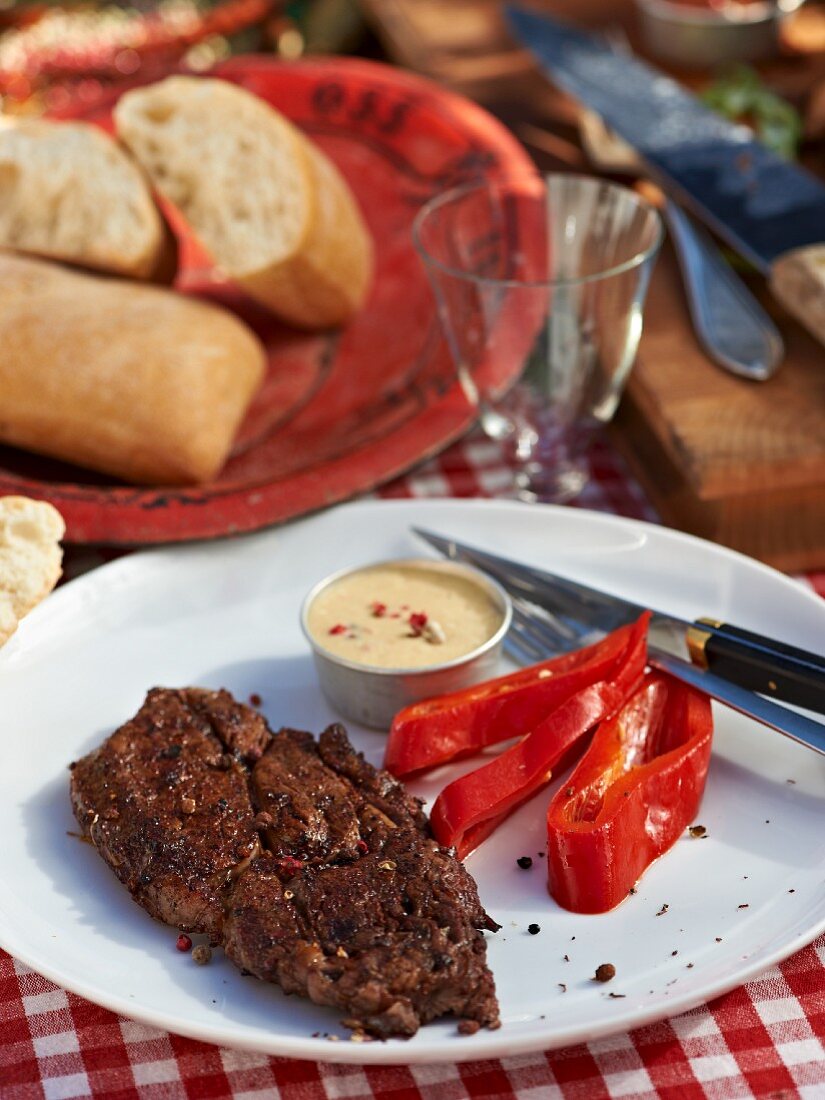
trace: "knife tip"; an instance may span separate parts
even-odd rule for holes
[[[455,544],[448,539],[424,528],[413,525],[411,525],[410,529],[412,533],[443,554],[449,557],[453,556],[455,549]]]

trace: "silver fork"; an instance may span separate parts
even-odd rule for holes
[[[560,617],[543,608],[519,597],[511,597],[513,608],[512,624],[504,643],[505,650],[520,664],[535,663],[566,652],[589,645],[604,637],[604,633],[570,619]]]

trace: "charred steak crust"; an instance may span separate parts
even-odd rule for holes
[[[271,736],[262,717],[222,691],[153,689],[138,714],[72,769],[72,799],[77,819],[134,898],[155,917],[187,930],[208,932],[223,942],[227,955],[244,970],[346,1015],[345,1024],[380,1037],[415,1034],[420,1024],[449,1013],[474,1026],[498,1027],[498,1007],[482,929],[496,927],[481,907],[474,881],[452,854],[435,844],[420,805],[393,777],[372,767],[350,744],[343,726],[333,725],[319,736],[288,729]]]
[[[100,853],[137,902],[158,919],[187,931],[221,934],[224,907],[233,878],[260,849],[245,770],[216,733],[220,723],[205,716],[206,694],[212,697],[216,714],[223,716],[231,705],[237,715],[236,724],[253,726],[259,743],[262,718],[255,712],[236,703],[227,692],[195,692],[151,689],[137,715],[72,768],[71,795],[75,816]]]
[[[399,781],[388,772],[376,769],[365,760],[362,754],[356,752],[350,743],[344,727],[336,723],[327,728],[319,737],[317,752],[328,768],[349,780],[355,789],[373,805],[398,825],[409,823],[419,829],[429,831],[428,820],[422,809],[420,800],[413,798]]]
[[[315,741],[311,734],[283,729],[273,739],[271,749],[264,754],[252,771],[251,784],[254,806],[261,814],[267,848],[278,858],[321,863],[356,859],[358,854],[359,826],[351,785],[324,766],[317,752]]]
[[[350,864],[308,866],[286,879],[273,858],[256,859],[235,888],[225,924],[225,950],[231,959],[260,978],[278,983],[286,992],[304,994],[318,1004],[336,1008],[347,1017],[347,1022],[380,1037],[414,1034],[421,1024],[448,1013],[491,1027],[498,1025],[498,1010],[492,976],[486,965],[486,942],[477,927],[483,917],[473,883],[460,864],[418,831],[398,828],[372,851]]]

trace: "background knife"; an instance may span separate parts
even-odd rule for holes
[[[555,84],[593,110],[637,151],[651,175],[769,278],[772,291],[785,307],[825,344],[825,186],[807,171],[780,158],[755,139],[748,127],[732,123],[703,105],[694,95],[660,71],[634,57],[617,56],[606,41],[557,20],[517,6],[507,6],[507,18],[512,31],[533,54]]]
[[[691,623],[650,608],[653,613],[650,630],[651,642],[678,658],[688,657],[696,668],[755,692],[825,714],[825,657],[817,655],[729,624],[709,619],[699,619]],[[420,528],[413,528],[413,532],[446,557],[472,564],[493,576],[510,592],[561,617],[589,625],[604,634],[638,618],[645,607],[546,571],[528,566]]]

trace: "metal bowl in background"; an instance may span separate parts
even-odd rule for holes
[[[343,717],[367,727],[388,730],[397,712],[410,704],[438,695],[463,689],[494,675],[504,639],[512,621],[512,606],[509,596],[494,580],[473,567],[458,563],[425,559],[398,559],[339,571],[321,581],[308,593],[301,608],[300,619],[302,630],[311,647],[321,689],[333,708]],[[478,647],[448,662],[417,668],[395,668],[379,667],[345,659],[328,651],[308,629],[308,612],[313,602],[324,589],[348,575],[366,571],[381,565],[415,566],[442,573],[457,574],[469,579],[485,591],[500,614],[500,624],[493,634]]]
[[[643,40],[649,52],[659,59],[691,67],[703,68],[734,61],[755,61],[772,56],[777,52],[781,22],[800,7],[803,0],[755,0],[749,4],[729,0],[718,8],[696,6],[676,0],[636,0]]]

